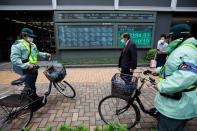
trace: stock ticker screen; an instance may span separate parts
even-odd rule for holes
[[[62,48],[104,48],[108,47],[113,48],[118,48],[123,46],[124,45],[121,41],[121,34],[124,33],[129,33],[131,37],[131,39],[137,46],[138,47],[150,47],[152,42],[152,39],[153,25],[118,25],[117,34],[117,38],[114,37],[114,30],[113,25],[107,25],[109,26],[103,25],[60,25],[62,26],[58,26],[58,35],[59,47]],[[113,39],[115,39],[116,42],[114,43]]]
[[[121,47],[125,44],[121,43],[121,34],[124,33],[129,33],[131,37],[131,39],[137,46],[138,47],[150,47],[152,42],[152,37],[153,25],[119,25],[118,28],[118,37],[117,41],[118,47]]]
[[[75,48],[94,47],[92,48],[101,47],[113,47],[113,26],[94,25],[64,25],[58,27],[58,32],[59,46],[62,48]]]

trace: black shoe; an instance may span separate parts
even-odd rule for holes
[[[35,93],[33,93],[30,95],[29,96],[32,100],[36,100],[42,98]]]

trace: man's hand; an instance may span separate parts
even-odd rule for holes
[[[119,68],[118,69],[121,73],[121,68]]]
[[[31,70],[33,69],[33,65],[31,64],[29,64],[28,69]]]
[[[51,54],[49,53],[45,53],[46,57],[50,59],[51,58]]]
[[[46,57],[49,57],[47,58],[51,57],[51,54],[50,53],[45,53]]]
[[[130,68],[130,72],[133,72],[135,70],[131,69]]]

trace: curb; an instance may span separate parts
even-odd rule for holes
[[[96,68],[111,67],[118,67],[118,65],[116,64],[85,64],[81,65],[65,65],[66,68]],[[11,70],[11,66],[6,66],[5,68],[4,64],[9,65],[11,65],[11,63],[9,62],[5,63],[0,63],[1,70],[0,68],[1,72],[3,70]],[[137,67],[141,67],[148,66],[150,65],[147,63],[143,63],[145,64],[138,64]],[[47,67],[48,64],[44,64],[42,60],[40,63],[40,67]]]

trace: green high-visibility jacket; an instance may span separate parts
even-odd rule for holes
[[[195,90],[187,92],[182,92],[182,96],[180,100],[176,100],[162,96],[159,92],[167,94],[170,93],[175,93],[183,90],[188,88],[189,86],[193,85],[197,86],[197,74],[194,74],[196,73],[190,71],[178,70],[179,65],[183,62],[188,62],[193,64],[197,67],[197,40],[193,37],[186,40],[172,52],[170,54],[166,62],[165,66],[165,70],[166,78],[162,80],[158,83],[158,89],[159,91],[156,95],[154,102],[154,104],[157,110],[162,114],[170,118],[179,119],[188,119],[192,118],[197,117],[197,87]],[[181,41],[180,40],[176,40],[174,41],[168,45],[173,44],[173,42]],[[162,68],[158,68],[156,72],[161,72],[159,71]]]
[[[35,44],[33,43],[31,43],[32,47],[31,45],[31,56],[35,58],[35,60],[30,60],[28,57],[30,52],[29,48],[26,47],[29,46],[30,43],[26,42],[26,41],[22,39],[20,40],[16,40],[16,42],[12,45],[11,49],[11,53],[10,58],[11,62],[15,65],[18,66],[23,69],[27,69],[30,63],[31,64],[36,64],[37,62],[37,56],[39,56],[45,58],[46,56],[47,55],[43,52],[39,52]],[[25,63],[21,62],[24,60],[27,60],[25,59],[29,59],[29,61]],[[25,43],[26,45],[26,46],[24,45]]]

